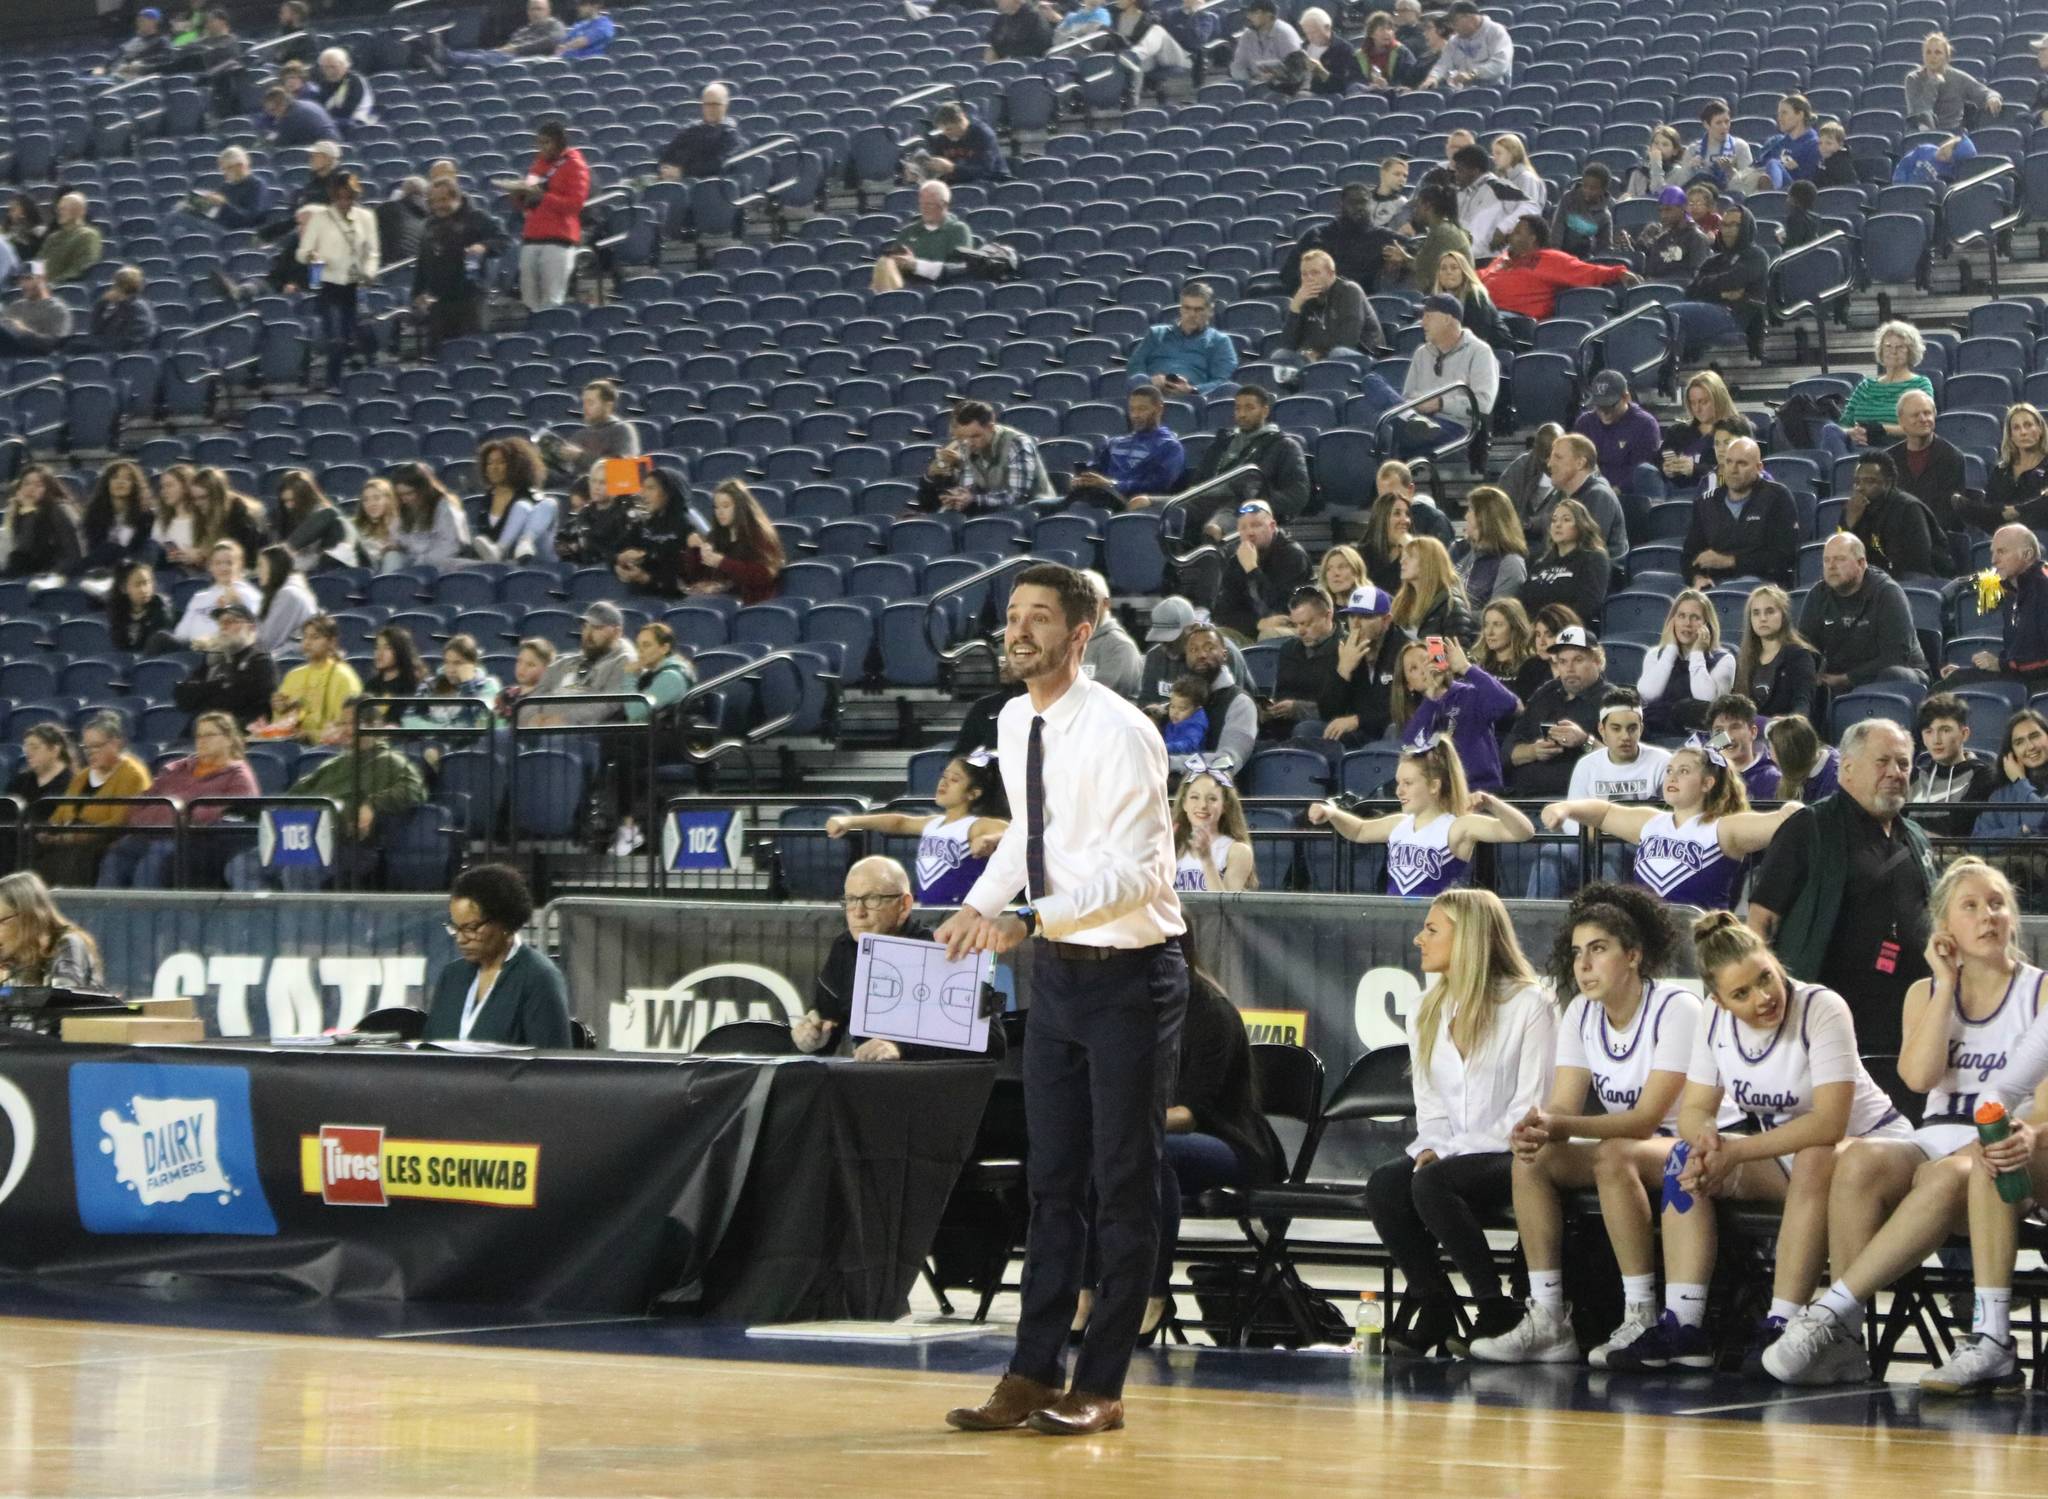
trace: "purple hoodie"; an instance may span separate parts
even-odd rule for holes
[[[1470,790],[1500,791],[1505,783],[1494,726],[1499,720],[1519,712],[1522,706],[1515,694],[1484,670],[1473,665],[1460,679],[1454,679],[1443,697],[1424,700],[1402,730],[1403,745],[1413,745],[1447,732],[1460,756]]]

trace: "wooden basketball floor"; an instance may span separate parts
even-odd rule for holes
[[[2036,1499],[2048,1491],[2048,1408],[2034,1396],[1963,1405],[1922,1404],[1910,1385],[1812,1393],[1704,1377],[1621,1381],[1583,1369],[1476,1369],[1468,1365],[1385,1366],[1378,1359],[1184,1350],[1140,1353],[1123,1432],[1091,1440],[953,1434],[940,1423],[944,1408],[983,1396],[1008,1350],[1000,1335],[908,1350],[759,1343],[728,1329],[631,1319],[514,1326],[355,1327],[328,1317],[317,1334],[271,1329],[317,1325],[296,1314],[216,1317],[190,1306],[138,1320],[133,1304],[88,1310],[89,1293],[57,1308],[101,1321],[36,1314],[35,1297],[9,1293],[0,1306],[0,1496],[308,1495],[793,1496],[1170,1496],[1193,1499],[1359,1494],[1490,1496],[1841,1495],[1848,1499]]]

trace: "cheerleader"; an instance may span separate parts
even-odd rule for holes
[[[1211,766],[1200,756],[1189,756],[1183,767],[1183,777],[1173,805],[1176,865],[1175,889],[1186,892],[1240,891],[1257,888],[1255,861],[1244,811],[1229,771]]]
[[[1712,1367],[1714,1350],[1703,1323],[1717,1244],[1717,1220],[1710,1199],[1783,1203],[1772,1295],[1764,1332],[1767,1343],[1808,1300],[1824,1263],[1829,1190],[1836,1159],[1847,1142],[1869,1139],[1910,1140],[1912,1131],[1859,1061],[1851,1012],[1841,996],[1820,986],[1792,983],[1762,937],[1726,911],[1712,911],[1693,924],[1695,953],[1707,991],[1717,1007],[1698,1028],[1680,1107],[1679,1140],[1666,1162],[1662,1230],[1667,1280],[1663,1316],[1632,1342],[1610,1349],[1606,1367],[1621,1370]],[[1717,1123],[1724,1101],[1731,1100],[1759,1132],[1723,1135]]]
[[[1973,1114],[1991,1079],[2001,1073],[2040,1013],[2043,971],[2024,962],[2017,948],[2018,902],[2005,875],[1972,856],[1951,864],[1929,897],[1934,926],[1925,951],[1931,976],[1917,981],[1905,996],[1898,1072],[1906,1086],[1928,1094],[1922,1123],[1909,1141],[1864,1141],[1844,1153],[1837,1164],[1829,1208],[1830,1251],[1837,1278],[1823,1295],[1794,1318],[1764,1356],[1765,1369],[1783,1383],[1815,1385],[1866,1380],[1872,1371],[1861,1337],[1865,1305],[1878,1291],[1913,1270],[1969,1223],[1969,1187],[1979,1153]],[[2009,1345],[2009,1328],[1990,1335]]]
[[[1386,845],[1386,894],[1425,899],[1465,883],[1474,849],[1480,844],[1521,843],[1533,836],[1534,826],[1522,812],[1487,792],[1468,793],[1462,762],[1452,741],[1441,735],[1431,743],[1404,751],[1395,774],[1395,796],[1402,809],[1399,814],[1367,819],[1342,810],[1334,801],[1317,803],[1307,812],[1311,824],[1326,825],[1353,842]]]
[[[1746,870],[1745,858],[1764,851],[1784,820],[1801,808],[1795,801],[1768,815],[1749,811],[1745,784],[1717,748],[1693,744],[1673,753],[1664,771],[1664,806],[1624,806],[1600,799],[1571,800],[1546,806],[1540,815],[1546,828],[1556,830],[1569,820],[1588,825],[1635,845],[1634,880],[1665,901],[1710,910],[1732,907]]]
[[[1457,1301],[1440,1259],[1447,1253],[1480,1303],[1479,1333],[1502,1332],[1515,1321],[1515,1303],[1503,1296],[1500,1272],[1487,1241],[1482,1216],[1498,1212],[1512,1197],[1508,1131],[1538,1103],[1551,1073],[1557,1014],[1518,945],[1506,907],[1490,890],[1450,890],[1436,897],[1415,940],[1422,972],[1434,979],[1408,1023],[1418,1134],[1401,1159],[1373,1171],[1366,1188],[1367,1212],[1407,1283],[1401,1316],[1385,1338],[1389,1353],[1418,1358],[1445,1344],[1462,1353],[1456,1342]]]
[[[1009,808],[992,752],[979,751],[948,761],[933,791],[937,815],[922,816],[887,813],[832,816],[826,821],[826,832],[835,840],[855,831],[875,831],[887,836],[919,838],[914,874],[916,903],[934,906],[957,906],[976,882],[1009,823]]]
[[[1657,1322],[1653,1198],[1676,1140],[1679,1102],[1704,1006],[1695,993],[1662,979],[1679,938],[1664,904],[1632,885],[1594,884],[1574,898],[1550,955],[1555,992],[1573,995],[1560,1024],[1548,1105],[1532,1107],[1511,1132],[1515,1216],[1528,1269],[1530,1296],[1526,1311],[1509,1331],[1472,1341],[1471,1357],[1493,1363],[1578,1362],[1580,1352],[1564,1297],[1562,1194],[1568,1190],[1597,1187],[1605,1226],[1623,1276],[1625,1320],[1589,1359],[1602,1368],[1613,1348],[1631,1344]],[[1724,1101],[1718,1123],[1731,1126],[1740,1116]],[[1587,1114],[1588,1096],[1597,1096],[1603,1112]]]

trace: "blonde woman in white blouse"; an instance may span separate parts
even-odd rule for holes
[[[1455,1337],[1457,1299],[1441,1259],[1447,1253],[1481,1306],[1471,1337],[1496,1336],[1519,1321],[1520,1307],[1506,1296],[1482,1227],[1482,1216],[1503,1209],[1513,1197],[1509,1132],[1545,1096],[1554,1063],[1557,1009],[1521,950],[1505,906],[1491,891],[1459,889],[1438,896],[1415,940],[1424,974],[1435,978],[1411,1019],[1408,1034],[1419,1130],[1405,1157],[1374,1172],[1367,1185],[1367,1202],[1376,1230],[1405,1277],[1407,1289],[1400,1316],[1386,1337],[1389,1354],[1420,1358],[1441,1347],[1463,1357],[1471,1339]]]
[[[327,387],[338,390],[344,363],[356,343],[359,288],[373,282],[381,270],[381,250],[377,223],[371,212],[359,204],[360,185],[352,173],[334,173],[327,203],[309,210],[301,227],[297,259],[308,268],[308,284],[315,282],[313,267],[319,267],[316,294],[326,348]]]
[[[1497,174],[1505,181],[1521,190],[1527,199],[1540,208],[1544,205],[1547,194],[1546,185],[1531,164],[1527,147],[1520,136],[1510,132],[1497,136],[1492,143],[1490,152]]]

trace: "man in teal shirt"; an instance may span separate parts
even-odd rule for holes
[[[1211,326],[1215,309],[1213,292],[1205,282],[1189,282],[1181,289],[1178,323],[1154,325],[1132,351],[1126,369],[1134,384],[1149,384],[1170,395],[1209,394],[1232,378],[1237,365],[1237,350],[1230,336]]]

